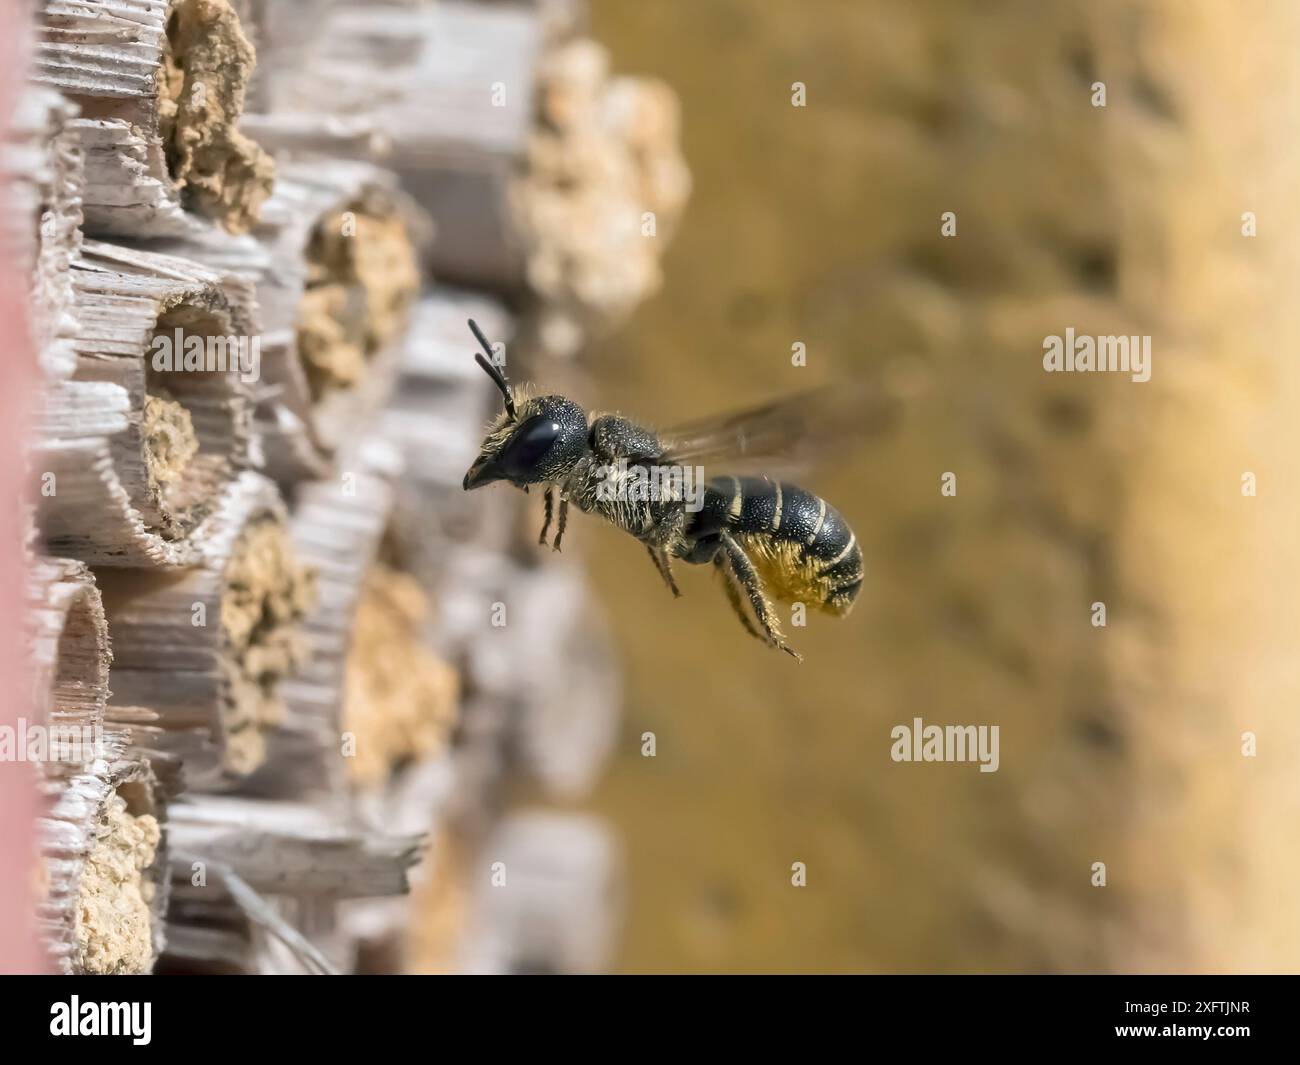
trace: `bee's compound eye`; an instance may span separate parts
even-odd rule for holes
[[[513,435],[504,449],[499,462],[500,467],[507,477],[514,478],[525,476],[532,472],[538,463],[547,453],[560,435],[561,426],[548,415],[537,415],[525,422]]]

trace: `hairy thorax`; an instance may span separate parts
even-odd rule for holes
[[[680,541],[685,515],[683,499],[672,487],[657,484],[634,464],[630,466],[607,462],[595,456],[589,456],[579,461],[565,479],[556,484],[562,494],[580,510],[600,517],[641,541],[657,547],[673,548]]]

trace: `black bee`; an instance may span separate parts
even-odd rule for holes
[[[844,444],[846,437],[878,421],[890,404],[883,398],[797,396],[752,411],[657,433],[614,414],[591,415],[563,395],[536,395],[511,387],[494,361],[491,346],[472,319],[468,324],[486,353],[474,356],[502,393],[505,409],[490,428],[462,484],[467,491],[503,479],[521,488],[545,485],[545,517],[539,543],[545,545],[559,492],[558,524],[553,547],[559,550],[571,502],[581,511],[601,516],[641,541],[674,596],[679,596],[670,560],[713,565],[721,575],[732,607],[750,634],[801,659],[786,642],[771,600],[803,603],[839,617],[848,615],[863,582],[862,555],[847,521],[822,498],[786,482],[765,477],[726,475],[693,482],[690,474],[707,462],[736,467],[757,460],[788,458],[799,448]]]

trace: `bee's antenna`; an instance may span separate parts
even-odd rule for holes
[[[494,353],[491,345],[478,325],[473,319],[469,319],[468,324],[472,332],[483,348],[487,358],[482,354],[476,352],[475,357],[477,362],[491,378],[503,395],[506,412],[513,420],[516,416],[513,398],[507,381],[500,368],[491,361]]]

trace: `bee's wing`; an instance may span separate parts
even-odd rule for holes
[[[886,427],[898,413],[898,401],[880,389],[864,386],[827,386],[752,408],[661,430],[658,435],[665,448],[659,462],[666,465],[714,467],[718,472],[750,472],[774,475],[807,470],[815,461],[830,454],[848,452],[865,437]]]

